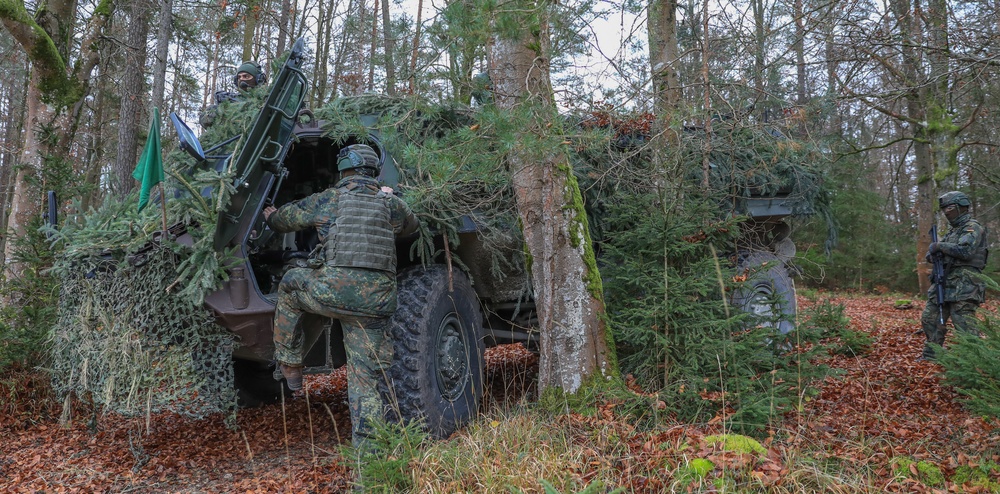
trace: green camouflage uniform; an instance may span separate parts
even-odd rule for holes
[[[975,312],[980,303],[985,302],[985,284],[976,277],[985,266],[987,254],[987,233],[985,228],[967,212],[957,217],[951,224],[951,229],[938,244],[940,251],[943,255],[945,276],[943,313],[945,322],[950,317],[956,329],[965,332],[975,332]],[[938,327],[940,310],[936,298],[936,286],[943,280],[932,280],[933,283],[928,293],[929,299],[921,318],[922,327],[927,339],[923,353],[923,358],[934,358],[934,350],[931,344],[943,345],[947,329]]]
[[[389,317],[396,309],[395,253],[394,236],[413,232],[417,224],[416,218],[404,202],[390,193],[381,192],[375,179],[354,174],[341,180],[331,188],[284,206],[270,215],[267,222],[275,232],[286,233],[315,227],[321,243],[313,258],[315,268],[293,268],[286,272],[280,283],[274,323],[275,359],[287,365],[302,366],[304,334],[297,326],[301,315],[306,312],[338,319],[342,326],[347,357],[348,392],[352,419],[352,434],[355,447],[362,443],[368,432],[367,422],[384,417],[384,405],[376,387],[393,355],[391,345],[383,343]],[[381,245],[381,256],[369,254]]]

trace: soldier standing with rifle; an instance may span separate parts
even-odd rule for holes
[[[920,361],[935,358],[934,347],[930,344],[943,345],[947,331],[945,324],[949,317],[958,331],[979,333],[975,328],[975,311],[985,299],[985,284],[977,277],[985,266],[988,254],[987,231],[969,212],[971,201],[963,192],[952,191],[939,196],[939,209],[948,220],[951,228],[940,242],[936,237],[936,228],[932,230],[932,242],[929,247],[928,260],[934,263],[929,299],[921,318],[922,327],[927,339]]]

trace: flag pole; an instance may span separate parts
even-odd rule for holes
[[[167,217],[165,205],[166,201],[165,190],[162,180],[159,184],[160,188],[161,200],[161,211],[163,231],[163,238],[167,237],[168,233],[167,222]]]

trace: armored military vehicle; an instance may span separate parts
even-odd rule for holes
[[[279,206],[331,186],[337,180],[336,157],[341,148],[361,141],[375,148],[383,164],[380,181],[395,188],[406,175],[376,129],[377,114],[359,115],[365,134],[333,138],[303,105],[309,83],[300,69],[304,50],[300,39],[276,77],[265,104],[242,140],[246,144],[234,155],[206,158],[192,132],[174,116],[182,148],[205,165],[235,170],[234,192],[226,210],[219,214],[214,248],[234,252],[241,262],[230,269],[228,283],[205,299],[220,323],[238,336],[238,346],[233,352],[237,388],[244,403],[273,401],[280,396],[281,385],[272,378],[273,362],[272,324],[278,284],[285,269],[303,264],[316,243],[315,233],[276,234],[268,229],[261,212],[266,205]],[[533,305],[525,293],[528,283],[519,240],[499,247],[514,267],[501,278],[490,273],[498,246],[491,241],[491,255],[484,255],[482,226],[471,217],[464,217],[457,249],[450,253],[440,236],[436,239],[439,255],[430,259],[411,259],[415,238],[401,239],[397,247],[399,307],[391,323],[395,351],[390,398],[403,417],[424,419],[432,434],[446,436],[475,414],[481,397],[484,347],[497,343],[535,341]],[[751,218],[736,268],[748,279],[733,295],[733,305],[766,317],[779,311],[787,315],[778,322],[782,332],[789,332],[795,308],[794,286],[785,264],[795,255],[784,218],[793,212],[783,202],[788,191],[743,198],[735,209]],[[336,321],[315,315],[304,320],[308,354],[305,361],[307,373],[327,372],[346,363],[341,331]]]
[[[324,132],[322,123],[302,108],[309,84],[300,69],[304,45],[299,39],[277,76],[264,105],[240,141],[246,143],[234,154],[206,154],[191,129],[175,115],[171,116],[183,149],[204,167],[235,170],[234,189],[227,208],[219,214],[215,232],[215,249],[233,253],[239,261],[229,269],[229,281],[204,299],[219,323],[237,336],[237,345],[233,352],[235,381],[241,402],[248,404],[276,401],[286,389],[273,376],[272,326],[279,282],[286,269],[303,265],[318,242],[314,231],[278,235],[267,227],[262,212],[266,205],[279,206],[332,186],[338,178],[336,157],[342,148],[360,141],[375,148],[382,163],[380,182],[395,187],[403,174],[376,129],[339,141]],[[398,308],[390,323],[395,355],[391,376],[394,389],[387,391],[393,406],[405,418],[422,418],[433,435],[446,436],[476,413],[481,396],[484,346],[495,342],[530,341],[533,310],[529,301],[517,303],[527,285],[524,269],[516,269],[501,280],[489,275],[491,258],[480,255],[479,226],[470,218],[465,218],[456,250],[430,259],[411,258],[416,236],[398,240]],[[305,373],[323,373],[346,364],[341,328],[335,320],[319,316],[306,316],[301,323],[306,336]],[[521,257],[521,244],[506,245],[511,257]],[[178,242],[191,242],[189,233],[181,233]],[[377,116],[369,115],[360,118],[371,125]]]
[[[262,212],[267,205],[279,206],[332,186],[337,179],[337,154],[343,147],[360,142],[372,146],[381,157],[381,182],[405,192],[408,172],[377,128],[378,113],[357,114],[358,132],[332,134],[304,105],[309,83],[301,69],[305,45],[300,38],[277,73],[261,108],[244,132],[204,148],[192,130],[176,115],[171,115],[181,148],[197,163],[194,168],[233,172],[227,206],[218,214],[213,241],[214,250],[227,260],[227,282],[203,298],[215,321],[236,338],[231,352],[238,399],[244,405],[274,402],[289,392],[274,376],[273,320],[279,282],[287,268],[303,266],[318,242],[314,231],[280,234],[268,229]],[[395,354],[391,372],[392,388],[384,392],[402,419],[422,419],[433,436],[445,437],[476,414],[483,391],[483,349],[498,343],[515,342],[534,343],[538,338],[521,241],[517,235],[492,235],[474,215],[463,215],[449,242],[444,233],[426,229],[420,236],[398,239],[398,308],[390,323]],[[794,287],[785,264],[795,255],[784,219],[792,212],[784,202],[784,192],[743,197],[734,209],[752,218],[738,257],[738,269],[748,280],[733,296],[734,305],[765,316],[781,312],[790,317],[795,311]],[[301,322],[306,338],[305,373],[324,373],[346,364],[341,328],[335,320],[319,316],[305,316]],[[169,230],[180,245],[192,245],[196,241],[186,227],[178,225]],[[785,332],[791,329],[786,316],[780,329]],[[496,274],[497,265],[505,267],[502,277]],[[427,255],[413,256],[421,248]]]

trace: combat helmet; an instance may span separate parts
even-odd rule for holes
[[[959,191],[951,191],[942,195],[938,198],[939,204],[939,208],[942,209],[953,204],[962,207],[967,207],[971,206],[971,201],[967,195]]]
[[[364,144],[355,144],[344,147],[340,150],[337,156],[337,167],[338,171],[342,171],[350,169],[356,169],[360,172],[363,170],[371,170],[365,175],[376,176],[381,172],[381,164],[378,155],[372,147]]]

